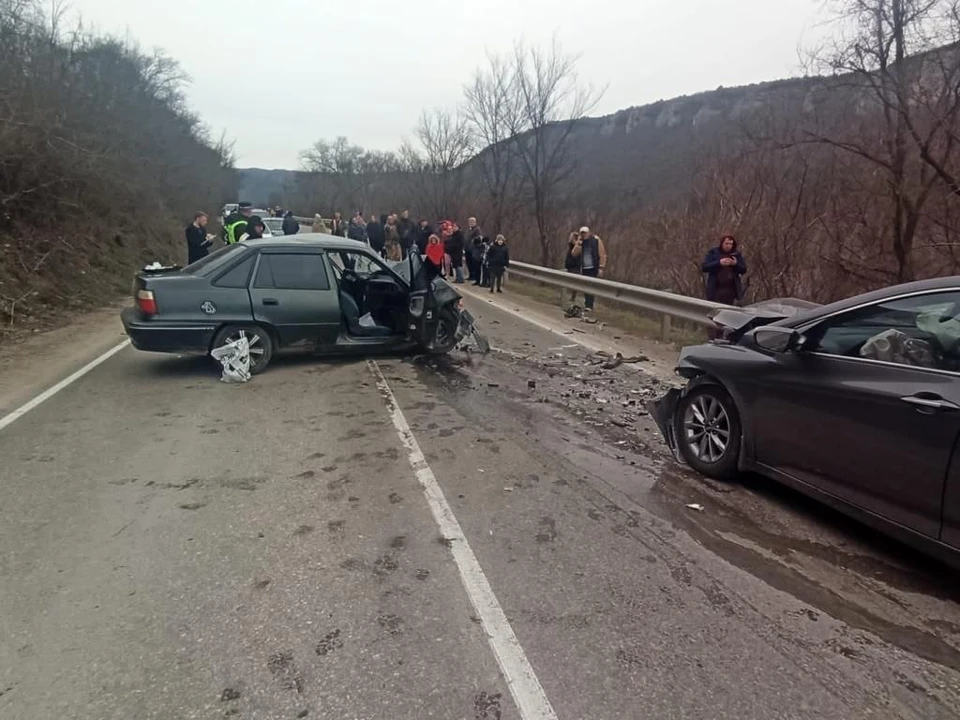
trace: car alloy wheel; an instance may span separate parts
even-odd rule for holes
[[[683,419],[684,439],[690,451],[701,461],[712,464],[717,462],[724,456],[729,444],[731,431],[729,415],[720,400],[710,395],[700,394],[686,406]]]
[[[236,342],[242,339],[247,341],[251,367],[258,365],[262,362],[265,352],[262,339],[258,334],[249,332],[244,329],[239,329],[227,338],[227,342]]]
[[[448,311],[444,311],[439,318],[433,341],[430,346],[429,351],[434,354],[443,354],[447,353],[453,349],[456,343],[456,335],[460,318],[455,313]]]
[[[262,327],[250,325],[251,326],[227,326],[219,331],[212,346],[217,347],[246,338],[248,348],[251,374],[258,374],[266,368],[272,358],[273,350],[273,342],[268,332]]]
[[[707,383],[693,387],[679,400],[673,422],[674,434],[679,452],[690,466],[703,474],[718,480],[731,479],[737,474],[741,444],[741,425],[737,408],[733,400],[723,387],[717,384]]]

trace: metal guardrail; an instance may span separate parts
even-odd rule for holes
[[[508,269],[510,274],[579,292],[617,301],[661,316],[661,335],[666,341],[670,334],[670,320],[675,318],[701,325],[711,327],[712,323],[708,316],[715,310],[726,307],[718,303],[648,288],[576,274],[531,264],[513,261]],[[315,218],[293,216],[302,225],[311,226]]]
[[[675,318],[709,327],[713,324],[708,316],[713,311],[725,307],[721,304],[705,300],[613,281],[606,280],[520,262],[511,261],[508,272],[516,276],[620,302],[661,316],[661,335],[666,341],[670,333],[670,319]]]

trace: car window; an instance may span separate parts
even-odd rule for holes
[[[243,252],[247,252],[247,248],[241,245],[226,245],[220,248],[206,256],[183,268],[183,272],[196,275],[206,274],[215,270],[220,267],[224,267],[238,258]]]
[[[367,253],[352,251],[330,251],[328,255],[338,281],[342,276],[344,269],[347,268],[367,280],[375,276],[384,276],[395,278],[395,274],[388,268],[388,264]]]
[[[320,254],[292,254],[262,254],[254,285],[257,288],[319,290],[328,290],[330,286],[323,260]]]
[[[247,288],[249,281],[249,277],[254,264],[255,257],[252,253],[251,255],[232,268],[228,270],[217,278],[212,284],[218,287],[235,288]]]
[[[826,320],[808,333],[811,350],[830,354],[877,360],[918,367],[923,367],[960,372],[960,292],[956,291],[935,292],[882,302],[848,312]]]

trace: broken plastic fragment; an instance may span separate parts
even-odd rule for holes
[[[695,503],[686,504],[687,508],[700,512],[702,512],[706,509],[701,504]]]
[[[211,356],[222,364],[223,370],[221,377],[222,382],[247,382],[250,378],[250,366],[249,345],[245,336],[232,341],[211,351]]]

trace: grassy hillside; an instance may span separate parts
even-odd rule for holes
[[[129,290],[133,270],[152,260],[185,261],[182,230],[196,209],[214,207],[237,192],[227,147],[212,141],[198,119],[187,109],[181,91],[185,77],[175,62],[159,54],[147,55],[121,41],[81,33],[57,34],[38,2],[0,2],[0,109],[4,130],[0,137],[0,247],[0,325],[3,338],[62,319],[64,311],[99,304]]]

